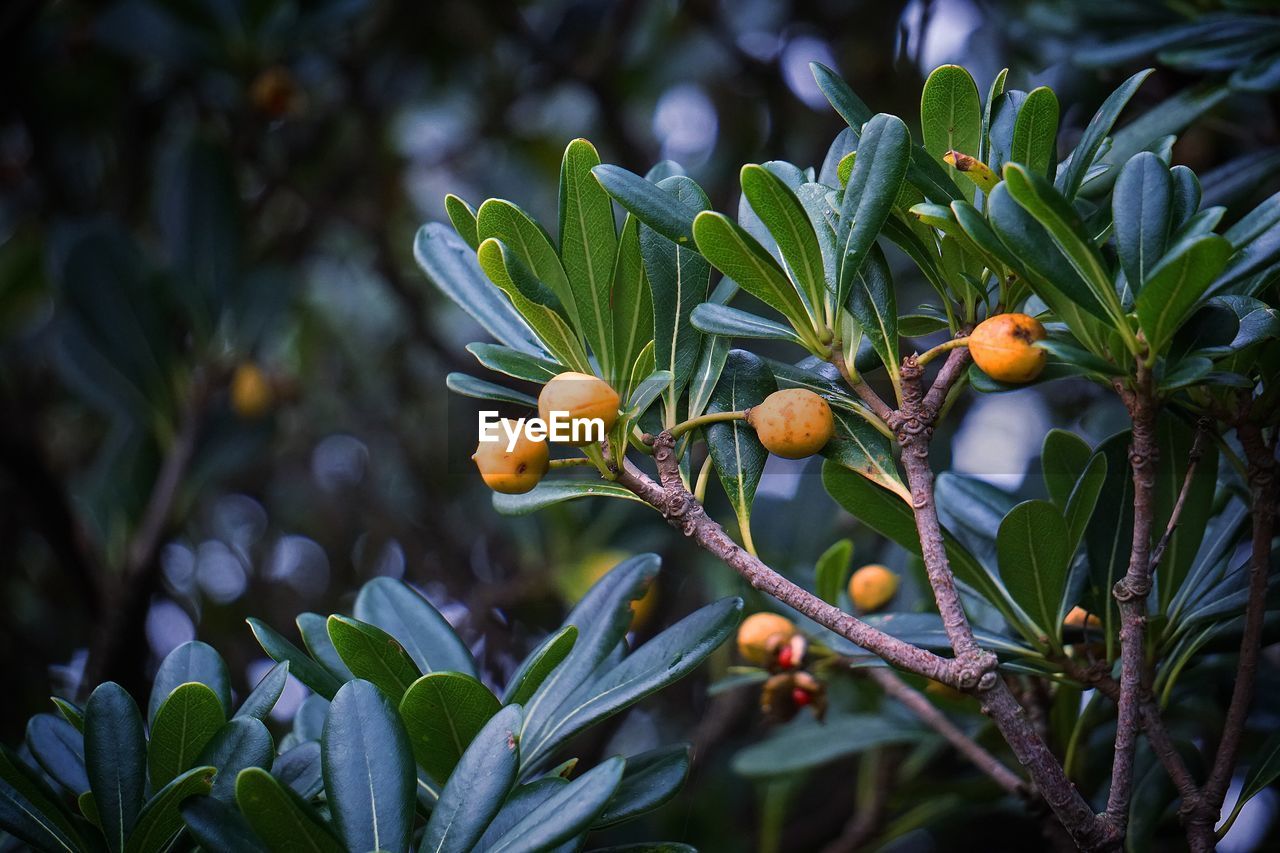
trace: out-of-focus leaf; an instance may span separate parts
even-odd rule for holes
[[[7,746],[0,744],[0,826],[13,837],[41,850],[64,850],[71,853],[89,848],[73,820],[60,803],[58,795]]]
[[[311,740],[300,744],[277,756],[271,767],[271,774],[283,784],[287,786],[305,800],[312,800],[323,788],[321,749],[318,740]]]
[[[214,692],[203,683],[193,682],[181,685],[170,694],[156,714],[151,726],[151,735],[147,750],[147,761],[152,789],[158,790],[195,765],[197,757],[226,721],[224,710]]]
[[[491,691],[472,676],[456,672],[437,671],[419,678],[405,693],[399,706],[413,754],[420,765],[433,779],[446,780],[475,736],[498,711],[501,705]]]
[[[1280,733],[1273,733],[1263,745],[1254,753],[1255,757],[1251,764],[1231,813],[1218,831],[1218,838],[1224,837],[1234,823],[1244,805],[1255,796],[1280,778]]]
[[[436,608],[419,593],[403,581],[391,578],[376,578],[363,585],[353,607],[356,618],[382,629],[398,641],[422,673],[445,670],[472,675],[477,675],[477,667],[471,652]]]
[[[815,768],[880,746],[915,742],[927,736],[920,730],[874,714],[841,716],[819,723],[805,716],[781,728],[768,738],[738,751],[731,762],[735,773],[751,778],[767,778]]]
[[[831,605],[837,605],[840,592],[843,590],[849,576],[854,546],[852,540],[846,538],[838,541],[828,548],[817,560],[815,574],[815,590],[818,596]]]
[[[1057,189],[1069,200],[1074,200],[1082,184],[1087,171],[1092,164],[1099,150],[1125,106],[1145,79],[1152,73],[1153,69],[1146,69],[1131,76],[1106,98],[1085,129],[1075,149],[1065,162],[1060,165],[1055,182]]]
[[[345,853],[346,849],[329,827],[311,807],[290,789],[284,786],[269,773],[259,768],[249,768],[239,774],[236,784],[236,801],[249,824],[270,851],[308,851],[312,853]]]

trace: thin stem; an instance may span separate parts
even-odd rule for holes
[[[710,475],[713,466],[711,457],[708,453],[707,457],[703,462],[698,475],[693,493],[695,500],[701,503],[705,501],[706,490],[709,483]]]
[[[920,366],[924,366],[942,354],[960,347],[967,347],[968,340],[967,336],[961,336],[943,342],[917,356],[917,362]]]
[[[1025,795],[1029,792],[1022,779],[958,727],[919,691],[912,687],[892,670],[880,667],[866,667],[862,671],[882,688],[885,693],[903,705],[927,725],[936,731],[959,752],[1006,791],[1013,794]]]
[[[892,413],[891,409],[877,393],[859,376],[852,371],[844,358],[840,348],[835,346],[829,361],[836,367],[852,391],[856,393],[878,418],[886,422]]]
[[[583,457],[576,457],[550,460],[549,465],[550,470],[555,470],[576,467],[595,467],[595,462],[585,456]]]
[[[716,423],[747,419],[747,414],[746,410],[709,413],[676,424],[670,428],[672,436],[678,438],[694,429]]]
[[[1212,428],[1211,422],[1206,418],[1199,421],[1191,449],[1189,453],[1187,467],[1182,485],[1164,532],[1151,553],[1151,571],[1153,575],[1159,566],[1170,541],[1178,525],[1200,461],[1206,448]]]

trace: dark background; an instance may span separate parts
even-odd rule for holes
[[[983,91],[1000,66],[1011,66],[1010,86],[1053,85],[1063,105],[1063,144],[1069,146],[1107,91],[1149,60],[1088,69],[1071,65],[1073,50],[1129,28],[1178,21],[1166,3],[796,2],[331,2],[304,4],[271,0],[90,3],[12,1],[0,9],[0,590],[0,739],[12,743],[51,692],[72,696],[87,664],[90,680],[116,679],[141,696],[159,657],[187,638],[207,640],[225,655],[241,691],[261,674],[265,659],[242,620],[251,614],[287,631],[296,612],[344,610],[363,579],[389,573],[418,584],[452,618],[496,679],[559,619],[593,572],[632,552],[655,549],[667,557],[648,634],[713,596],[738,591],[735,576],[684,546],[650,512],[611,504],[570,504],[529,519],[500,518],[469,465],[474,407],[445,392],[448,370],[476,371],[462,345],[483,335],[432,290],[412,262],[412,238],[421,222],[443,218],[443,194],[511,198],[553,228],[559,158],[568,139],[589,137],[605,159],[641,173],[660,158],[680,160],[723,210],[736,210],[738,166],[776,158],[817,165],[841,125],[808,76],[810,59],[836,67],[870,106],[917,123],[920,82],[938,63],[966,64]],[[754,844],[759,790],[726,768],[734,749],[765,732],[745,693],[707,699],[705,672],[667,691],[582,747],[583,755],[659,740],[690,739],[700,748],[688,796],[654,816],[647,828],[712,851]],[[1115,410],[1092,389],[1067,383],[972,407],[954,449],[967,467],[1018,488],[1046,427],[1069,424],[1101,438],[1116,428]],[[792,468],[770,469],[754,534],[765,559],[801,578],[836,537],[854,535],[860,561],[907,562],[840,518],[815,481]],[[1274,99],[1234,95],[1182,134],[1174,159],[1203,170],[1242,155],[1275,159]],[[791,803],[783,847],[810,850],[837,834],[854,800],[847,766],[762,800]],[[272,388],[272,404],[262,417],[243,417],[229,403],[229,379],[244,362],[260,364]],[[1221,74],[1219,69],[1161,68],[1142,88],[1128,116]],[[1266,169],[1221,192],[1235,213],[1276,185]],[[1003,844],[1038,843],[1034,827],[1017,814],[1002,814]],[[983,812],[951,818],[960,834]],[[900,287],[919,286],[904,267]]]

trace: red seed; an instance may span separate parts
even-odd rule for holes
[[[779,651],[777,655],[777,662],[779,666],[784,669],[788,669],[792,667],[793,661],[793,652],[791,646],[783,646]]]
[[[792,702],[797,708],[801,708],[810,704],[812,698],[809,693],[800,688],[793,688],[792,693]]]

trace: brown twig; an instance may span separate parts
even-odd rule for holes
[[[1177,498],[1164,532],[1151,553],[1150,561],[1153,576],[1161,562],[1172,536],[1176,531],[1200,461],[1209,441],[1213,423],[1207,418],[1202,418],[1198,423],[1191,450],[1188,455],[1187,469]]]
[[[882,688],[885,693],[903,705],[922,721],[940,734],[960,753],[1009,793],[1024,796],[1028,794],[1027,787],[1022,779],[957,726],[919,691],[915,689],[890,669],[879,667],[867,667],[862,671]]]
[[[835,346],[829,360],[837,369],[845,380],[850,389],[855,392],[875,415],[883,421],[888,421],[892,414],[892,410],[872,387],[854,374],[847,363],[839,346]]]

